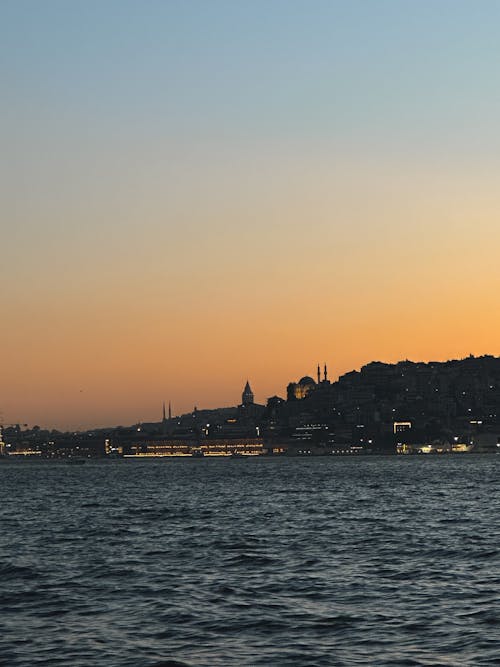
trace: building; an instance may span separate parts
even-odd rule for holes
[[[254,395],[252,391],[248,379],[242,394],[242,405],[244,406],[253,405],[254,403]]]
[[[308,376],[304,376],[296,383],[289,383],[287,387],[287,401],[297,400],[301,400],[305,398],[310,392],[316,388],[316,383],[312,377]]]

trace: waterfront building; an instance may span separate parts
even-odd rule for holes
[[[237,455],[252,456],[266,454],[263,439],[259,437],[250,437],[248,438],[212,438],[181,440],[165,439],[138,441],[129,445],[126,449],[124,454],[125,458],[140,458],[147,457],[151,458],[176,457],[195,457],[200,454],[207,457],[220,457]]]

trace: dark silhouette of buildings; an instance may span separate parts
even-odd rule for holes
[[[328,380],[325,366],[324,378],[321,382],[319,366],[317,383],[308,376],[288,385],[286,402],[275,397],[269,400],[267,408],[267,432],[271,438],[306,439],[318,439],[328,448],[343,450],[346,445],[366,451],[396,452],[398,445],[439,442],[455,443],[470,443],[481,440],[482,435],[500,433],[500,359],[487,355],[444,362],[412,362],[407,360],[394,364],[371,362],[357,371],[350,371],[331,384]],[[406,424],[405,428],[395,429],[395,423]]]
[[[88,431],[84,433],[62,433],[34,428],[24,430],[18,425],[4,428],[1,453],[53,457],[124,455],[190,455],[194,451],[220,456],[241,452],[256,454],[267,452],[297,454],[336,454],[474,451],[496,451],[500,433],[500,359],[490,355],[471,357],[444,362],[414,362],[407,360],[392,364],[375,361],[364,365],[360,370],[346,373],[333,382],[329,380],[326,365],[317,367],[317,380],[307,375],[286,387],[286,399],[276,396],[269,398],[266,406],[257,404],[248,379],[244,387],[239,406],[207,410],[197,409],[180,416],[173,417],[171,405],[163,403],[160,422]]]

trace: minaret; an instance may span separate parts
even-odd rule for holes
[[[171,407],[171,403],[169,400],[169,407],[168,414],[169,416],[168,415],[169,422],[172,418],[172,412]]]
[[[167,433],[167,429],[166,410],[165,401],[163,401],[162,410],[161,434],[161,435],[165,436]]]
[[[318,363],[317,370],[317,380],[318,386],[320,383],[320,378],[321,380],[320,371],[320,366]]]
[[[249,384],[249,381],[247,380],[244,390],[242,394],[242,405],[246,405],[253,404],[254,402],[254,395]]]
[[[327,366],[325,362],[324,367],[324,380],[326,384],[327,381]]]

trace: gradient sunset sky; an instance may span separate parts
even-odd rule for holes
[[[259,403],[274,394],[284,395],[287,382],[315,372],[316,362],[327,362],[332,378],[370,361],[437,360],[500,352],[500,266],[500,113],[499,2],[482,0],[262,1],[1,0],[0,6],[1,160],[1,365],[0,410],[5,421],[71,429],[159,420],[162,401],[172,400],[174,412],[236,404],[248,377]]]

